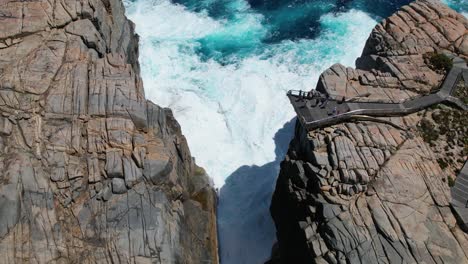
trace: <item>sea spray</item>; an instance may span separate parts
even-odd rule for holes
[[[213,178],[217,186],[222,186],[226,177],[242,165],[260,165],[274,160],[274,143],[272,139],[275,132],[294,116],[285,94],[290,89],[310,90],[314,88],[320,72],[335,62],[341,62],[349,66],[353,65],[354,59],[358,56],[371,29],[376,22],[364,13],[354,10],[344,13],[323,15],[318,21],[322,27],[322,34],[316,39],[283,40],[277,43],[263,43],[262,39],[266,37],[269,26],[263,19],[263,15],[244,8],[241,21],[229,21],[224,18],[217,20],[207,15],[207,12],[193,12],[183,6],[166,1],[142,0],[127,4],[127,13],[137,26],[137,32],[141,36],[140,59],[146,95],[159,104],[172,108],[188,140],[190,148],[198,163],[205,168]],[[230,47],[238,52],[225,55],[231,59],[220,58],[219,52]],[[208,52],[199,50],[211,48],[213,57],[207,57]],[[248,39],[255,39],[245,45]]]
[[[171,107],[180,124],[198,164],[204,167],[221,190],[218,218],[221,260],[223,264],[261,263],[268,258],[276,234],[268,210],[278,170],[278,164],[284,156],[292,129],[294,113],[285,95],[288,89],[310,90],[314,88],[320,73],[334,63],[341,63],[347,66],[354,66],[354,61],[358,57],[373,26],[382,18],[409,1],[362,0],[356,1],[328,1],[210,0],[197,1],[191,0],[139,0],[132,2],[126,0],[127,14],[136,24],[136,29],[140,37],[140,60],[146,95],[160,105]],[[446,0],[456,7],[458,1]]]

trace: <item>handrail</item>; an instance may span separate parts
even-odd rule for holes
[[[321,126],[330,125],[342,121],[344,121],[355,115],[380,116],[398,116],[410,114],[421,110],[435,104],[442,103],[452,104],[465,111],[468,109],[468,107],[459,100],[458,100],[450,95],[454,92],[454,89],[462,77],[461,75],[466,71],[466,67],[462,68],[458,66],[454,66],[444,79],[438,92],[403,100],[397,103],[389,102],[355,102],[345,101],[348,106],[357,105],[361,109],[356,109],[333,116],[329,116],[319,120],[307,121],[305,117],[300,119],[305,127],[309,129],[317,128]],[[306,95],[310,95],[310,92],[298,90],[289,90],[287,95],[296,97],[304,96],[304,99],[308,99]],[[370,104],[377,104],[386,105],[386,107],[379,109],[374,107],[370,107]],[[315,90],[311,92],[315,95],[320,94],[318,95],[327,96]],[[296,112],[300,115],[299,111],[296,107],[294,102],[292,102]],[[328,100],[337,102],[338,100],[329,98]],[[365,108],[367,103],[370,108]],[[452,75],[457,74],[455,77]]]

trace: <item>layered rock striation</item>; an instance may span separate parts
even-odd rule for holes
[[[202,169],[196,166],[180,128],[169,109],[162,108],[145,99],[138,63],[138,37],[135,33],[133,23],[126,19],[121,0],[76,0],[48,1],[42,0],[22,1],[4,0],[0,4],[0,258],[1,263],[218,263],[215,213],[216,195],[209,179]]]
[[[308,131],[297,121],[294,136],[287,155],[282,164],[271,206],[271,213],[277,229],[278,246],[270,263],[468,263],[468,235],[460,229],[450,204],[451,199],[449,186],[467,158],[468,119],[463,111],[447,106],[437,106],[417,113],[401,117],[383,117],[379,120],[347,122],[324,128]],[[316,89],[334,98],[351,98],[358,101],[387,102],[398,102],[437,90],[446,73],[436,68],[430,58],[435,53],[449,53],[466,59],[468,55],[468,22],[464,17],[437,1],[419,0],[401,8],[392,16],[379,23],[372,32],[361,56],[356,63],[356,69],[334,65],[321,75]]]

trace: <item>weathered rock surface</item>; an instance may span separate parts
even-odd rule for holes
[[[381,118],[394,124],[366,121],[341,124],[308,132],[297,121],[295,134],[286,157],[281,166],[281,170],[272,202],[271,211],[277,229],[278,247],[270,263],[468,263],[468,235],[459,228],[450,206],[451,198],[447,178],[456,176],[452,169],[441,168],[439,143],[429,142],[419,128],[422,119],[444,111],[459,111],[446,107],[436,109],[428,109],[419,113],[403,117]],[[449,52],[464,58],[468,57],[466,46],[468,20],[437,1],[419,0],[407,6],[383,21],[373,30],[361,57],[357,61],[356,70],[336,64],[322,74],[317,89],[334,97],[361,97],[356,100],[385,101],[398,101],[429,92],[440,84],[444,77],[443,73],[435,71],[427,62],[425,55],[430,52]],[[451,166],[460,169],[467,157],[467,142],[461,142],[461,146],[451,148],[450,153],[455,157]],[[454,139],[467,137],[467,119],[452,113],[452,121],[465,123],[451,125],[451,131],[458,136]],[[436,140],[449,140],[453,136],[444,136]]]
[[[134,32],[134,25],[125,18],[123,4],[118,0],[17,1],[4,0],[0,5],[0,263],[218,263],[215,210],[216,196],[208,177],[197,168],[178,124],[169,109],[162,108],[145,99],[138,63],[138,37]]]
[[[421,93],[426,93],[438,86],[444,76],[431,69],[423,56],[429,53],[439,51],[445,51],[457,54],[465,59],[468,52],[468,36],[466,32],[468,22],[463,16],[434,0],[435,1],[417,1],[403,7],[393,15],[379,23],[374,29],[368,39],[361,57],[356,60],[356,69],[348,68],[338,64],[334,65],[323,73],[316,89],[334,96],[345,96],[349,97],[362,96],[361,100],[382,101],[391,101],[396,102],[407,99]]]

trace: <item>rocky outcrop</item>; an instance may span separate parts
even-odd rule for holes
[[[180,128],[169,109],[162,108],[145,99],[138,63],[138,37],[134,32],[134,24],[125,18],[123,5],[119,0],[7,1],[0,2],[0,263],[218,263],[215,213],[216,196],[209,179],[201,168],[196,166]]]
[[[386,122],[361,121],[342,123],[330,127],[308,131],[297,121],[295,134],[286,157],[282,164],[271,206],[271,213],[277,229],[278,246],[271,263],[468,263],[468,235],[460,229],[452,210],[449,184],[463,164],[467,157],[468,121],[464,112],[445,106],[439,106],[403,117],[378,118]],[[337,64],[325,71],[320,78],[317,89],[335,98],[344,98],[360,101],[397,102],[435,90],[444,78],[444,72],[435,68],[428,58],[434,53],[449,53],[467,59],[468,20],[437,1],[420,0],[404,7],[375,27],[354,70]],[[431,122],[433,130],[428,129],[427,122]],[[434,130],[438,136],[433,138]]]
[[[367,96],[359,100],[399,102],[422,93],[426,93],[438,87],[444,75],[432,69],[426,58],[429,53],[445,51],[456,54],[466,60],[468,52],[468,36],[466,32],[468,22],[463,16],[435,1],[417,1],[403,7],[393,15],[379,23],[370,34],[361,57],[356,60],[356,69],[348,68],[338,64],[334,65],[323,73],[317,86],[317,90],[327,93],[333,96],[345,96],[350,97]]]

